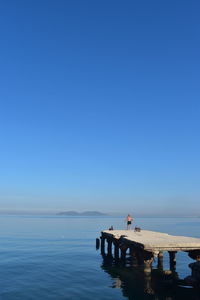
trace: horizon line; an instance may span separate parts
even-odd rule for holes
[[[80,214],[88,212],[88,213],[93,212],[105,214],[97,217],[115,217],[126,216],[127,213],[117,212],[112,213],[93,210],[75,211],[77,210],[33,210],[23,209],[25,210],[0,209],[0,215],[24,215],[22,214],[29,215],[59,215],[60,213],[67,212],[72,212]],[[132,214],[134,218],[139,217],[169,217],[174,218],[178,217],[179,218],[183,217],[192,218],[199,218],[200,216],[200,215],[191,214],[189,215],[182,213],[184,214],[174,214],[150,213],[143,214],[141,213],[136,213]],[[64,215],[62,216],[69,217],[68,215]]]

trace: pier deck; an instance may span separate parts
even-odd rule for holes
[[[142,249],[149,252],[155,253],[158,251],[183,251],[200,250],[200,238],[196,238],[181,236],[175,236],[164,233],[142,230],[140,232],[136,232],[133,230],[106,230],[102,232],[102,236],[106,238],[110,238],[114,240],[120,240],[124,245],[131,246]]]

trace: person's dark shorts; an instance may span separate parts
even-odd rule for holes
[[[128,220],[127,225],[131,225],[131,221],[129,221]]]

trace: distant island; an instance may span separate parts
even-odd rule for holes
[[[58,213],[58,215],[63,216],[106,216],[107,214],[96,211],[87,211],[83,212],[69,211],[64,211],[66,212],[62,212]]]

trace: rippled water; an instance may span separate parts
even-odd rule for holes
[[[125,229],[124,218],[116,217],[77,217],[43,216],[0,216],[0,299],[75,299],[100,300],[109,299],[132,299],[136,300],[143,299],[199,299],[199,291],[184,287],[169,288],[165,286],[161,288],[158,282],[154,282],[154,291],[150,293],[144,290],[144,280],[140,269],[129,265],[122,265],[102,256],[95,246],[95,239],[100,236],[101,230],[108,228],[112,225],[115,229]],[[180,218],[176,219],[142,218],[135,219],[135,224],[144,229],[166,232],[173,234],[200,237],[199,227],[200,219],[190,218],[184,219]],[[188,265],[192,260],[184,253],[178,253],[177,258],[177,272],[181,279],[191,274]],[[169,269],[167,253],[164,262],[164,268]],[[153,266],[155,273],[157,267],[155,262]]]

